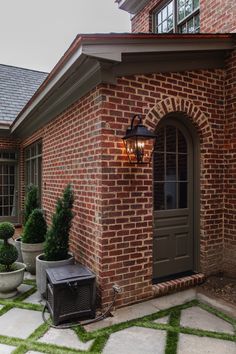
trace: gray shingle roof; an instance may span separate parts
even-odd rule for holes
[[[11,66],[0,64],[0,120],[11,121],[15,119],[22,109],[33,95],[38,88],[48,75],[47,73]]]

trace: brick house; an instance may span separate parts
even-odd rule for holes
[[[202,276],[222,272],[236,277],[236,63],[235,38],[236,26],[236,6],[233,0],[167,1],[149,0],[117,0],[119,7],[131,14],[132,34],[78,35],[68,50],[48,76],[43,73],[0,65],[0,173],[1,189],[0,220],[11,220],[20,225],[22,207],[26,185],[31,182],[39,186],[42,205],[49,223],[57,199],[66,183],[71,182],[76,192],[75,216],[71,233],[71,249],[79,261],[87,265],[96,273],[102,304],[109,303],[111,296],[111,287],[115,283],[122,287],[123,292],[118,296],[117,305],[121,306],[150,298],[157,294],[202,281]],[[157,135],[152,164],[144,165],[130,165],[122,140],[134,114],[141,114],[146,127]],[[1,73],[8,70],[7,78]]]

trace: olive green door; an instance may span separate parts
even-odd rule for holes
[[[193,145],[191,137],[186,128],[175,119],[168,119],[158,128],[157,137],[153,158],[153,176],[154,184],[153,188],[154,210],[154,234],[153,257],[153,279],[157,281],[159,279],[171,277],[178,274],[192,271],[194,266],[193,253],[193,175]]]

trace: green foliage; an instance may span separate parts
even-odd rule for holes
[[[14,225],[8,222],[2,222],[0,225],[0,239],[4,240],[4,241],[8,239],[13,237],[15,230]]]
[[[14,225],[8,222],[4,222],[0,224],[0,238],[4,240],[4,242],[0,247],[0,263],[3,267],[4,271],[11,271],[11,267],[13,263],[17,260],[18,256],[18,252],[15,246],[11,244],[8,243],[8,239],[12,237],[13,237],[15,230]]]
[[[18,252],[16,248],[13,244],[5,243],[0,247],[0,263],[5,267],[5,271],[11,271],[11,265],[17,260],[18,256]]]
[[[24,215],[24,226],[33,210],[39,208],[38,192],[38,188],[34,185],[30,184],[27,189],[27,193],[25,202]]]
[[[72,211],[74,200],[74,194],[70,184],[64,189],[63,197],[58,199],[56,206],[56,210],[52,218],[52,224],[46,235],[46,240],[44,248],[45,260],[50,261],[56,261],[63,260],[68,258],[69,242],[69,233],[73,217],[73,213]]]
[[[44,212],[40,209],[34,209],[28,219],[25,225],[21,240],[24,243],[28,243],[32,244],[44,242],[45,241],[45,237],[47,230],[47,226],[43,213]]]

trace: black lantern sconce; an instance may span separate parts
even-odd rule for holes
[[[126,134],[123,138],[129,160],[131,164],[146,164],[150,163],[153,151],[156,138],[156,135],[147,129],[142,123],[142,116],[137,114],[132,117],[131,126],[127,129]],[[136,118],[139,123],[134,124]]]

